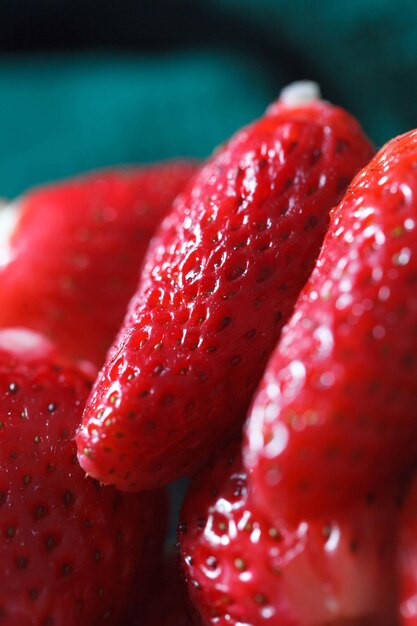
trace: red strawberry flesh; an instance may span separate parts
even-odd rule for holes
[[[0,621],[3,626],[38,626],[119,625],[133,596],[143,595],[160,552],[165,524],[165,498],[162,492],[123,494],[87,478],[77,462],[74,436],[91,384],[90,378],[77,369],[62,365],[46,351],[43,355],[30,353],[22,357],[21,345],[17,350],[5,350],[0,339],[0,531],[2,535],[0,546]],[[31,344],[35,344],[38,338],[34,335]],[[43,340],[38,337],[39,347]]]
[[[0,235],[0,326],[25,326],[43,333],[53,340],[62,352],[75,359],[91,361],[100,367],[122,321],[127,305],[137,286],[142,261],[150,239],[175,197],[182,189],[196,168],[189,161],[173,161],[150,166],[100,171],[30,191],[17,201],[15,212],[10,208],[0,210],[0,216],[8,220],[8,237]]]
[[[258,506],[269,519],[300,519],[343,508],[356,500],[368,501],[406,482],[417,462],[417,229],[417,131],[413,131],[388,143],[355,179],[339,207],[334,211],[317,265],[299,300],[295,311],[268,366],[251,410],[245,456],[253,496]]]
[[[349,626],[392,626],[396,623],[395,562],[394,556],[397,504],[388,498],[371,504],[361,504],[336,516],[318,517],[312,521],[306,519],[298,524],[269,524],[251,505],[247,491],[247,477],[242,467],[238,443],[225,451],[215,464],[195,476],[180,515],[179,540],[182,563],[191,597],[205,625],[286,626],[322,626],[326,624]]]
[[[329,209],[337,202],[351,177],[371,157],[372,149],[356,121],[342,110],[319,100],[294,108],[278,102],[263,118],[237,133],[226,146],[219,150],[195,177],[163,223],[148,254],[138,292],[132,299],[127,317],[92,393],[77,440],[80,463],[90,475],[129,491],[161,485],[193,471],[227,437],[239,427],[268,358],[312,268],[327,226]]]

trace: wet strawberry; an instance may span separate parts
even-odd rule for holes
[[[111,488],[102,487],[94,480],[86,477],[77,462],[74,436],[91,384],[89,378],[79,370],[59,364],[44,339],[26,330],[19,338],[17,331],[12,334],[0,331],[0,530],[0,623],[5,626],[67,626],[94,625],[119,626],[133,596],[143,598],[161,548],[165,523],[165,501],[163,493],[122,494]]]
[[[112,483],[127,491],[163,484],[194,470],[217,446],[220,440],[239,427],[267,360],[295,303],[296,297],[311,270],[327,226],[329,210],[338,199],[353,175],[373,153],[357,122],[342,110],[313,97],[308,103],[291,107],[282,99],[261,119],[237,133],[199,172],[161,226],[146,260],[140,286],[87,407],[82,428],[77,438],[80,462],[86,471],[105,483]]]
[[[160,221],[195,169],[195,166],[185,161],[174,161],[151,166],[94,172],[88,175],[30,191],[19,200],[16,206],[0,209],[1,230],[0,240],[0,326],[25,326],[44,333],[58,345],[61,351],[74,358],[89,360],[100,367],[122,321],[127,305],[137,286],[141,263],[150,239]]]
[[[269,364],[251,410],[245,458],[256,503],[269,519],[298,519],[344,508],[353,501],[368,501],[405,481],[417,462],[417,228],[417,130],[389,142],[357,177],[338,208],[334,211],[317,265],[297,304],[296,310]]]
[[[312,521],[305,519],[297,525],[281,524],[271,525],[254,510],[248,498],[246,475],[242,467],[239,442],[225,451],[215,464],[195,476],[181,513],[178,537],[183,567],[191,597],[205,625],[260,626],[317,626],[325,624],[343,625],[392,626],[396,623],[396,612],[394,538],[397,504],[387,499],[367,504],[362,503],[336,516],[318,517]]]

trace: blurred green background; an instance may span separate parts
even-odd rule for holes
[[[284,84],[296,79],[309,78],[320,82],[324,96],[356,114],[369,134],[378,145],[394,135],[417,126],[417,3],[413,0],[215,0],[0,0],[0,195],[13,197],[30,186],[92,168],[127,162],[147,162],[177,155],[206,156],[239,126],[260,115]]]

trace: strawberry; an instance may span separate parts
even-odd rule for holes
[[[389,142],[355,179],[338,208],[334,211],[316,268],[301,295],[295,311],[268,366],[252,407],[248,426],[245,465],[249,472],[254,501],[269,519],[299,519],[346,507],[350,502],[373,499],[378,493],[404,485],[417,460],[417,300],[415,293],[417,278],[417,130]]]
[[[178,536],[182,563],[192,601],[200,612],[205,625],[238,626],[309,626],[327,624],[361,624],[369,626],[394,626],[396,611],[393,537],[397,512],[396,501],[387,499],[372,503],[361,503],[337,516],[319,517],[311,521],[306,519],[297,524],[269,524],[252,506],[248,495],[246,474],[242,465],[239,441],[228,447],[213,466],[202,471],[194,478],[181,512]]]
[[[184,593],[183,585],[178,570],[178,559],[176,554],[167,554],[164,562],[162,571],[153,585],[149,590],[146,601],[146,608],[142,608],[141,615],[141,619],[129,622],[129,626],[192,626],[194,623],[188,615]]]
[[[69,356],[78,359],[90,360],[100,367],[122,320],[127,305],[137,286],[140,266],[151,236],[173,200],[193,173],[195,166],[185,161],[174,161],[147,167],[101,171],[29,192],[18,201],[16,208],[1,209],[3,232],[0,236],[0,326],[25,326],[46,334]]]
[[[165,500],[162,492],[123,494],[110,487],[104,487],[85,475],[77,462],[74,436],[91,384],[90,379],[81,371],[61,364],[44,339],[30,331],[8,333],[0,331],[0,469],[0,527],[3,539],[0,544],[0,621],[3,626],[96,626],[100,624],[119,626],[133,595],[142,594],[159,552],[163,536]]]
[[[91,396],[77,440],[81,466],[96,478],[125,490],[151,488],[192,472],[217,446],[220,438],[230,436],[240,425],[268,357],[294,305],[298,293],[310,273],[327,225],[329,211],[354,173],[371,157],[372,149],[356,121],[344,111],[314,97],[309,103],[291,107],[282,99],[265,116],[237,133],[198,173],[164,221],[147,256],[139,288]]]
[[[417,626],[417,476],[413,481],[402,513],[399,538],[398,559],[398,570],[400,601],[400,612],[401,624],[404,626]]]

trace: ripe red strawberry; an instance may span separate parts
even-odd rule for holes
[[[417,476],[413,481],[402,515],[401,521],[398,556],[398,570],[400,602],[400,618],[403,626],[417,626]]]
[[[195,166],[185,161],[174,161],[147,167],[101,171],[29,192],[19,200],[16,210],[0,210],[3,219],[0,250],[0,326],[25,326],[46,334],[68,355],[74,358],[91,360],[100,367],[121,323],[127,305],[137,286],[140,266],[151,236],[174,199],[193,173]],[[5,238],[6,223],[12,234]]]
[[[205,625],[286,626],[308,626],[328,624],[365,624],[369,626],[394,626],[396,607],[393,537],[397,510],[395,502],[387,499],[369,504],[361,503],[337,516],[319,517],[312,521],[306,519],[293,526],[286,524],[268,524],[253,508],[248,500],[246,475],[242,467],[239,442],[227,449],[212,467],[196,474],[180,514],[179,537],[181,558],[191,598],[200,612]]]
[[[237,133],[199,172],[162,225],[145,262],[141,284],[85,412],[82,430],[78,435],[79,460],[86,471],[105,483],[112,483],[125,490],[155,487],[192,471],[217,447],[219,440],[239,427],[268,357],[295,302],[298,293],[310,273],[327,225],[329,211],[356,170],[370,158],[372,150],[356,121],[344,111],[315,98],[307,104],[292,107],[280,100],[266,116]]]
[[[4,626],[96,626],[100,624],[119,626],[132,598],[142,594],[160,550],[164,528],[165,499],[162,492],[123,494],[110,487],[104,487],[85,475],[77,462],[74,434],[91,385],[90,380],[81,372],[58,363],[44,347],[44,340],[26,331],[12,348],[11,335],[1,331],[0,337],[0,529],[2,536],[0,547],[0,623]],[[26,354],[23,347],[26,340],[29,348]]]
[[[299,300],[294,314],[269,364],[251,410],[245,458],[256,503],[269,519],[301,518],[335,510],[355,500],[368,500],[400,483],[417,463],[417,298],[415,293],[417,281],[417,130],[389,142],[357,177],[333,216],[317,265]]]

